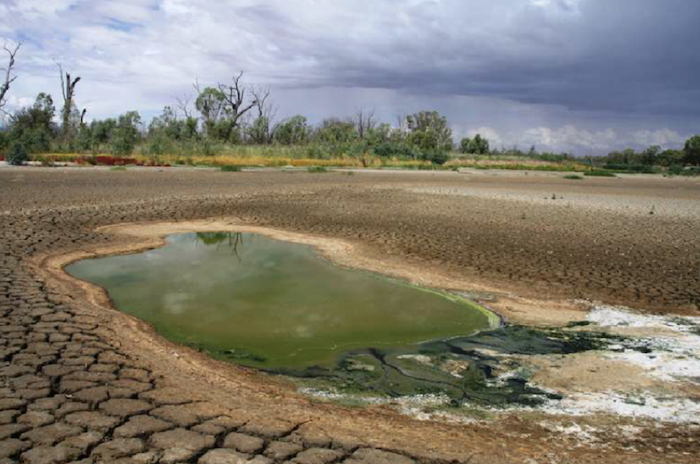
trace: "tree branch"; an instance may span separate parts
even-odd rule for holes
[[[8,54],[9,58],[8,66],[5,68],[0,68],[5,74],[4,80],[0,86],[0,110],[5,104],[6,95],[9,90],[11,85],[18,77],[12,75],[16,62],[16,56],[23,43],[19,42],[14,49],[9,48],[6,43],[3,46],[3,50]]]

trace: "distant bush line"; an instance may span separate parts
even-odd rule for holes
[[[400,118],[396,127],[376,120],[372,112],[360,111],[351,119],[328,118],[315,125],[309,124],[305,116],[297,115],[274,123],[264,102],[260,107],[259,95],[247,115],[235,113],[233,103],[213,87],[199,91],[194,110],[179,112],[167,107],[146,126],[137,112],[132,111],[118,117],[84,122],[84,112],[80,113],[74,107],[67,118],[64,107],[60,125],[55,122],[56,110],[51,95],[40,93],[33,104],[12,114],[8,124],[0,130],[0,157],[12,164],[22,164],[31,158],[47,165],[62,161],[108,166],[137,165],[175,166],[179,165],[238,166],[341,166],[422,169],[444,168],[453,169],[461,168],[580,172],[595,176],[619,173],[663,173],[671,175],[697,175],[700,168],[700,136],[690,137],[682,150],[663,150],[656,145],[639,152],[631,149],[612,152],[604,156],[577,157],[567,153],[540,153],[532,146],[529,151],[492,147],[490,141],[479,134],[463,138],[456,145],[446,118],[435,111],[423,111]]]

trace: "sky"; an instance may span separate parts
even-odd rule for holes
[[[197,79],[201,86],[225,83],[242,69],[245,83],[271,87],[277,120],[301,113],[314,123],[331,116],[348,117],[360,110],[373,110],[382,121],[395,123],[398,117],[422,110],[437,110],[448,118],[455,140],[481,132],[496,147],[564,151],[581,155],[598,154],[626,147],[639,149],[654,143],[666,148],[679,148],[688,137],[700,132],[700,0],[0,0],[0,43],[23,43],[17,59],[17,79],[9,92],[8,109],[30,104],[38,92],[50,92],[58,103],[61,98],[59,75],[54,60],[82,79],[75,90],[77,107],[88,109],[87,118],[106,118],[137,109],[146,121],[160,113],[165,105],[175,106],[176,98],[194,94],[192,83]]]

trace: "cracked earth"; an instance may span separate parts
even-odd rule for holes
[[[653,436],[635,439],[635,447],[623,437],[611,438],[605,449],[578,443],[516,415],[494,423],[460,425],[412,420],[386,408],[351,409],[302,398],[283,380],[209,359],[204,355],[161,339],[146,325],[108,307],[84,288],[46,268],[50,260],[73,253],[87,253],[109,246],[127,248],[130,238],[96,231],[98,227],[127,222],[183,221],[227,217],[243,223],[357,241],[375,252],[406,253],[414,265],[442,266],[460,275],[480,274],[462,263],[454,247],[467,200],[420,198],[404,189],[407,179],[375,174],[358,176],[269,173],[160,172],[156,170],[122,173],[93,170],[4,169],[0,175],[0,464],[131,463],[182,463],[219,464],[236,463],[359,464],[569,462],[657,462],[660,453],[679,462],[691,462],[698,448],[693,431],[659,423]],[[630,295],[660,312],[672,302],[685,314],[697,313],[698,287],[680,285],[671,260],[680,255],[692,268],[680,281],[697,283],[698,244],[685,243],[670,256],[651,253],[660,269],[671,271],[647,292],[621,285],[609,296],[614,303]],[[537,255],[539,260],[554,263],[540,282],[552,281],[556,295],[580,296],[581,287],[570,288],[559,278],[567,260],[555,252],[571,238],[559,230],[544,230],[555,253]],[[594,274],[619,282],[641,270],[639,266],[607,266],[592,259],[588,268]],[[688,224],[663,217],[657,228],[664,234],[685,234]],[[450,177],[415,177],[423,185],[463,183],[458,174]],[[477,246],[481,226],[488,235],[488,226],[478,216],[480,206],[472,211],[471,233]],[[512,269],[497,270],[487,279],[497,285],[515,279]],[[520,215],[521,206],[507,207],[507,200],[493,200],[506,205],[497,215]],[[618,234],[645,246],[645,237],[626,231]],[[520,248],[531,246],[514,230],[510,239]],[[623,260],[638,265],[643,254],[632,251]],[[698,196],[696,184],[680,195]],[[566,192],[566,181],[552,187]],[[425,237],[425,248],[413,238]],[[606,298],[603,290],[590,296]],[[438,212],[433,201],[446,207]],[[582,216],[581,221],[598,220]]]

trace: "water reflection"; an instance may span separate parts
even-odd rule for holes
[[[237,258],[240,262],[240,256],[238,252],[238,247],[243,245],[243,233],[237,232],[200,232],[195,234],[195,242],[210,246],[216,245],[218,251],[223,244],[224,244],[231,248],[231,251]]]

